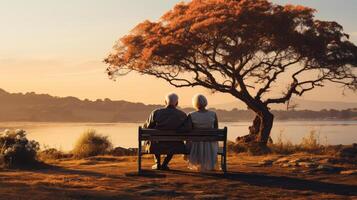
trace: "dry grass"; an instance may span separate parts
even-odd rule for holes
[[[227,145],[227,149],[229,153],[243,153],[245,152],[251,155],[263,155],[271,153],[276,154],[283,154],[287,155],[288,154],[300,153],[323,154],[335,154],[338,149],[334,146],[328,145],[327,139],[325,137],[324,145],[321,141],[320,135],[316,130],[311,130],[307,136],[303,137],[299,144],[295,144],[288,140],[283,138],[283,132],[280,133],[277,138],[273,143],[268,143],[268,147],[262,153],[259,148],[256,150],[253,145],[231,142],[233,141],[228,141]]]
[[[313,130],[310,132],[308,136],[302,138],[302,140],[300,144],[293,144],[291,141],[287,140],[284,141],[282,136],[283,134],[284,133],[280,133],[275,143],[269,144],[269,147],[273,153],[282,154],[291,154],[301,152],[309,153],[320,154],[326,153],[326,149],[329,147],[326,145],[322,145],[320,138],[319,133]]]
[[[255,156],[250,156],[243,154],[228,157],[228,172],[225,176],[219,171],[208,173],[198,173],[187,169],[187,163],[179,156],[175,156],[170,165],[172,171],[156,171],[150,170],[153,161],[152,156],[145,156],[143,163],[144,174],[140,175],[136,174],[137,164],[135,157],[124,157],[100,156],[77,160],[73,159],[67,159],[47,164],[55,164],[55,166],[46,169],[21,171],[13,170],[0,171],[0,199],[61,199],[136,199],[308,199],[353,199],[357,182],[356,176],[346,176],[338,174],[313,174],[292,172],[292,168],[283,168],[277,165],[256,167],[257,163],[264,159],[279,159],[281,155]],[[203,198],[206,195],[222,195],[222,198],[209,197]],[[297,154],[291,158],[299,158]],[[310,156],[305,153],[300,156]],[[317,155],[316,157],[327,157]]]
[[[94,129],[90,129],[85,131],[82,135],[77,141],[73,150],[72,151],[73,156],[77,158],[83,158],[87,157],[100,155],[104,154],[108,152],[112,149],[112,144],[109,140],[107,136],[105,136],[98,134]]]
[[[44,161],[56,160],[65,158],[69,158],[72,157],[72,154],[65,153],[61,151],[54,148],[49,148],[42,151],[38,152],[37,156],[39,160]]]

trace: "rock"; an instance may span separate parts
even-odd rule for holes
[[[291,170],[292,173],[299,173],[300,171],[298,168],[292,167]]]
[[[321,163],[330,164],[355,164],[357,161],[357,156],[356,158],[352,159],[354,158],[350,159],[352,158],[330,158],[324,159],[320,161]]]
[[[326,158],[321,160],[320,159],[320,163],[328,164],[328,163],[332,164],[336,164],[338,162],[334,161],[337,159],[330,158]]]
[[[306,162],[312,162],[312,159],[306,158],[293,158],[295,159],[291,159],[289,162],[289,163],[293,163]]]
[[[357,175],[357,170],[343,170],[345,171],[341,171],[340,174],[345,175]]]
[[[325,165],[319,164],[321,165],[318,165],[317,169],[322,170],[330,170],[334,169],[334,167],[329,165]]]
[[[212,200],[224,200],[228,198],[224,195],[214,194],[206,194],[204,195],[195,195],[194,198],[195,199]]]
[[[284,163],[280,166],[282,167],[286,167],[284,168],[291,167],[295,167],[296,165],[296,163]]]
[[[282,158],[281,158],[275,161],[274,163],[277,164],[285,163],[289,162],[289,158],[285,157],[284,157]]]
[[[300,173],[305,174],[311,174],[316,171],[313,169],[306,169],[308,170],[304,170],[300,171]]]
[[[274,160],[270,159],[267,159],[260,161],[258,164],[262,166],[269,166],[273,164]]]
[[[140,195],[145,196],[172,196],[176,195],[176,191],[175,190],[161,189],[144,189],[146,190],[142,190],[138,192]]]
[[[295,159],[291,159],[288,163],[296,163],[304,161],[302,158],[293,158]]]
[[[295,158],[290,160],[286,163],[289,164],[291,166],[298,166],[299,161],[300,162],[302,162],[306,161],[301,158]]]
[[[328,172],[332,172],[330,173],[341,171],[341,168],[329,165],[325,165],[321,164],[317,166],[316,170],[319,171]]]
[[[344,147],[338,152],[338,156],[341,158],[349,158],[349,159],[353,158],[357,158],[357,144],[355,143],[351,146]]]
[[[316,167],[318,164],[314,162],[298,162],[297,165],[302,167],[311,168]]]

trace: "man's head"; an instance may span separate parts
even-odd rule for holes
[[[166,95],[165,100],[166,106],[172,106],[176,107],[178,104],[178,95],[174,93],[170,93]]]

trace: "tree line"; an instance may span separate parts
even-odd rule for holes
[[[125,101],[113,101],[109,99],[91,101],[87,99],[83,100],[73,97],[55,97],[45,94],[26,93],[26,94],[19,93],[13,94],[0,89],[0,121],[33,121],[56,122],[144,122],[151,111],[163,105],[146,105],[142,103],[136,103]],[[305,110],[272,110],[277,120],[357,120],[357,108],[351,109],[342,110],[333,110],[335,109],[317,111]],[[220,121],[231,122],[252,120],[255,116],[254,112],[247,110],[242,110],[236,109],[230,110],[212,109],[218,113]],[[193,110],[190,108],[182,108],[187,113]]]

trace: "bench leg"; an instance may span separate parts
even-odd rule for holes
[[[156,163],[157,161],[157,166],[159,170],[161,167],[161,154],[158,154],[156,158],[157,159]]]
[[[139,155],[138,158],[138,173],[141,173],[141,155]]]
[[[227,156],[221,155],[221,169],[224,173],[227,172],[226,157]]]
[[[141,142],[139,139],[138,153],[138,172],[140,175],[141,171],[141,155],[142,157],[141,150]]]
[[[227,143],[225,138],[223,149],[223,156],[222,154],[223,161],[223,165],[222,169],[225,174],[227,171],[227,158],[226,160],[227,156]]]
[[[224,173],[228,172],[227,171],[227,166],[226,161],[227,163],[226,159],[226,155],[224,155],[224,157],[223,168],[222,168]]]

